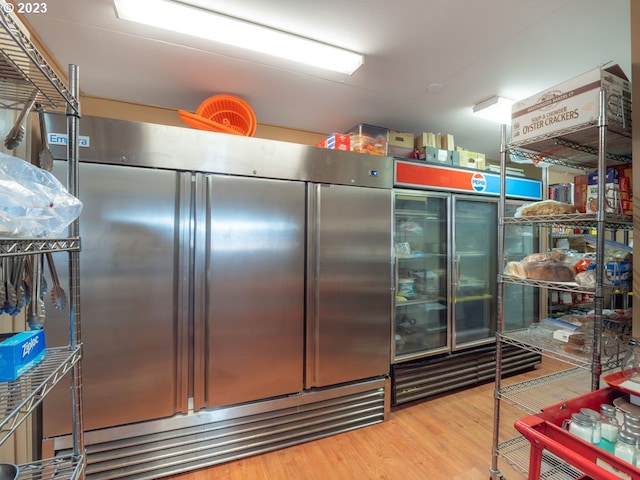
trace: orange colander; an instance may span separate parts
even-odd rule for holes
[[[257,124],[256,117],[254,112],[247,102],[240,98],[233,95],[225,94],[220,94],[209,97],[201,103],[194,114],[181,110],[178,111],[180,118],[186,123],[191,126],[199,129],[208,130],[247,136],[254,136]]]

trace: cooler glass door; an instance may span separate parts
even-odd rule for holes
[[[451,196],[443,195],[396,191],[394,197],[394,241],[396,276],[396,288],[394,324],[394,360],[401,361],[450,350],[450,324],[447,305],[449,272],[448,251],[448,214]]]
[[[504,287],[504,330],[511,330],[525,328],[539,320],[539,288],[513,284],[505,282]],[[539,246],[540,242],[538,234],[539,229],[532,226],[517,224],[506,224],[504,231],[505,245],[504,249],[505,253],[504,266],[509,261],[519,261],[529,254],[539,252]],[[521,203],[507,202],[505,206],[505,217],[513,217],[517,208]]]
[[[454,201],[453,241],[454,249],[452,257],[452,271],[453,292],[452,303],[454,311],[454,349],[494,341],[496,323],[497,265],[497,203],[493,201],[481,200],[470,197],[461,197],[455,196]]]

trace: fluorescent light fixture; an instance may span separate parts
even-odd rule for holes
[[[511,118],[511,108],[513,104],[513,101],[498,96],[494,96],[479,103],[473,107],[473,113],[476,115],[489,120],[503,124],[509,123]]]
[[[313,40],[227,16],[204,9],[168,0],[114,0],[117,14],[119,18],[217,42],[270,55],[334,71],[351,75],[363,64],[364,55]]]

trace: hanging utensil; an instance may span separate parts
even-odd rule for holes
[[[20,143],[24,137],[25,133],[25,130],[22,124],[25,118],[32,108],[40,91],[36,88],[25,103],[13,126],[6,136],[4,142],[5,147],[9,150],[14,150]]]
[[[50,272],[51,275],[52,285],[50,292],[51,299],[53,304],[56,309],[64,309],[67,301],[65,292],[61,286],[54,262],[53,256],[51,252],[47,252],[45,255]]]
[[[5,276],[6,299],[4,307],[4,312],[14,317],[18,313],[17,306],[17,294],[14,282],[14,272],[15,266],[12,259],[8,259],[6,263]]]
[[[4,308],[6,301],[6,292],[5,281],[4,276],[5,278],[7,268],[8,258],[4,257],[0,261],[0,314],[4,312]]]
[[[32,272],[31,276],[32,282],[32,293],[31,300],[27,322],[31,330],[39,330],[44,328],[45,315],[44,310],[44,303],[42,300],[42,260],[42,255],[36,255],[31,263],[32,263]]]
[[[24,296],[25,290],[24,286],[25,268],[26,256],[22,255],[23,256],[14,257],[13,278],[13,283],[16,293],[16,299],[15,308],[19,313],[25,305],[24,300]]]
[[[51,172],[53,168],[54,159],[48,145],[48,137],[46,128],[44,111],[40,103],[36,103],[35,106],[38,116],[41,140],[41,148],[38,159],[40,168],[45,170]]]

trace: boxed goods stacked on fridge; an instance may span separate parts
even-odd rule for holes
[[[607,122],[609,128],[630,133],[631,125],[628,115],[630,111],[631,93],[630,83],[618,64],[608,68],[597,68],[515,103],[512,108],[511,134],[513,143],[516,144],[542,136],[558,133],[568,129],[577,129],[582,127],[597,124],[599,113],[599,92],[601,87],[605,89],[607,96]]]
[[[458,162],[453,165],[468,168],[472,168],[482,170],[486,170],[486,158],[485,154],[470,151],[465,149],[461,147],[456,147],[456,151],[459,159]]]
[[[348,134],[334,133],[322,140],[315,145],[319,147],[344,151],[351,151],[350,142],[350,137]]]
[[[412,158],[414,151],[414,135],[411,133],[405,133],[392,130],[389,130],[388,135],[388,141],[387,145],[388,155],[391,156],[401,158]]]
[[[452,134],[446,134],[427,132],[423,132],[415,136],[414,141],[414,147],[419,150],[428,147],[446,150],[455,150],[454,137]]]
[[[350,136],[350,147],[352,152],[364,153],[383,156],[387,155],[387,142],[389,129],[381,127],[365,124],[358,124],[345,133]]]
[[[454,139],[453,135],[428,132],[424,132],[415,136],[414,141],[415,156],[417,160],[422,160],[428,163],[433,163],[451,166],[459,164],[458,155],[454,150]]]

